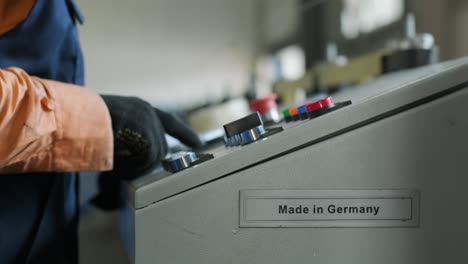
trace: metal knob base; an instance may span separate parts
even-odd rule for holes
[[[240,146],[248,144],[258,140],[262,138],[262,137],[266,132],[263,126],[264,125],[262,125],[252,129],[244,131],[231,137],[225,137],[225,142],[227,146]]]
[[[187,151],[182,151],[172,154],[167,158],[162,161],[163,168],[167,171],[174,173],[188,168],[193,167],[214,158],[214,154],[204,153],[198,153]]]
[[[187,168],[191,166],[191,164],[197,160],[198,160],[198,157],[196,153],[192,152],[187,152],[183,151],[171,155],[168,159],[163,160],[163,167],[168,171],[172,172],[176,172]]]

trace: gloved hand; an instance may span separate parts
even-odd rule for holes
[[[168,147],[165,137],[165,132],[178,139],[183,143],[191,147],[200,147],[202,144],[198,137],[193,131],[174,116],[152,107],[149,103],[138,98],[117,96],[103,95],[102,97],[109,110],[111,117],[114,136],[114,167],[112,171],[102,173],[99,178],[99,193],[92,201],[93,204],[102,209],[108,210],[117,209],[120,203],[120,179],[130,180],[149,172],[159,165],[161,161],[167,153]]]

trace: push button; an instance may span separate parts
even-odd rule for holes
[[[316,102],[312,103],[306,105],[307,111],[309,113],[317,110],[331,106],[333,106],[333,102],[331,97],[328,97],[326,98]]]
[[[273,94],[266,97],[250,101],[249,104],[250,107],[253,112],[259,112],[261,116],[263,121],[267,124],[273,123],[277,123],[281,121],[281,119],[278,111],[278,107],[276,103],[277,95]]]
[[[283,114],[284,119],[287,123],[288,122],[292,121],[292,119],[290,115],[289,109],[287,109],[282,112]]]
[[[291,118],[292,121],[296,121],[300,119],[299,117],[299,113],[297,107],[291,107],[289,110],[289,111]]]
[[[308,118],[308,114],[307,110],[306,105],[303,105],[297,108],[299,117],[302,120],[304,120]]]
[[[331,107],[334,105],[332,101],[331,97],[328,97],[324,99],[319,101],[307,104],[302,105],[298,107],[292,107],[288,109],[283,111],[283,115],[285,119],[286,122],[301,120],[305,120],[309,118],[318,116],[321,113],[317,112],[317,111]]]
[[[313,118],[321,115],[327,112],[322,111],[325,110],[334,106],[331,96],[316,102],[312,103],[306,105],[308,116],[309,114],[309,118]]]
[[[331,97],[327,97],[323,99],[297,107],[292,107],[282,112],[286,122],[294,121],[299,120],[312,119],[317,117],[339,109],[346,106],[347,106],[353,103],[350,101],[346,101],[342,102],[334,103]]]

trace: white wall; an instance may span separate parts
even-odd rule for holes
[[[239,94],[243,92],[248,81],[256,49],[257,36],[255,11],[256,5],[255,0],[138,0],[134,1],[122,0],[77,0],[87,20],[80,30],[81,40],[85,58],[87,86],[101,93],[108,93],[139,96],[161,107],[188,106],[219,98],[227,94]]]

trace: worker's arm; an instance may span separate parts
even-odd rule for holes
[[[102,171],[112,169],[113,157],[113,134],[110,116],[107,108],[100,96],[87,89],[73,85],[32,77],[20,69],[14,68],[0,69],[0,173],[26,172],[63,171]]]

